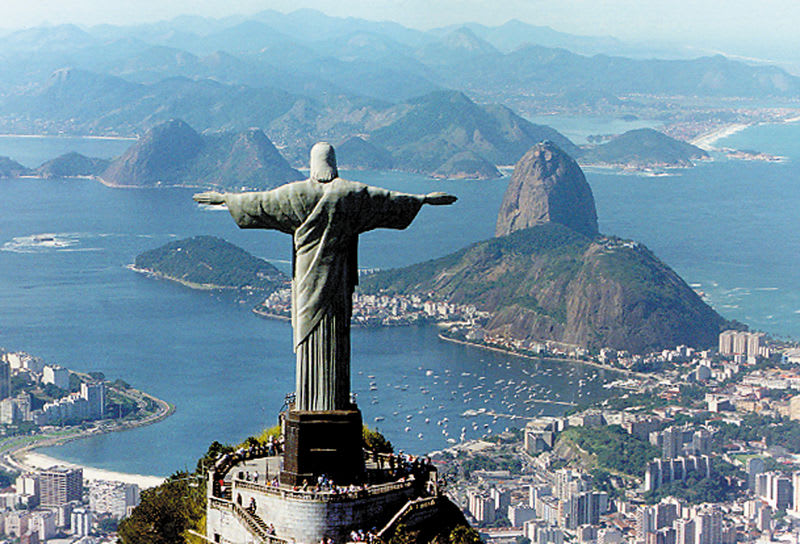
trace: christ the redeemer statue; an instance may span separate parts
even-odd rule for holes
[[[350,326],[353,290],[358,281],[357,258],[358,235],[376,228],[404,229],[411,223],[423,204],[444,205],[453,203],[457,197],[439,192],[421,195],[391,191],[339,178],[333,147],[326,142],[313,145],[310,156],[310,176],[306,180],[287,184],[269,191],[232,194],[228,193],[207,192],[194,195],[194,201],[205,204],[225,204],[240,228],[275,229],[293,236],[292,322],[296,357],[296,391],[295,410],[304,411],[344,410],[350,408]]]

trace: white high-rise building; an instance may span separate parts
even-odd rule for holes
[[[89,490],[89,502],[90,510],[96,514],[109,514],[118,520],[126,517],[129,508],[137,506],[140,500],[139,485],[119,482],[101,481],[97,481],[92,483]]]
[[[47,384],[52,384],[65,391],[69,391],[70,385],[69,370],[59,365],[48,365],[44,367],[42,374],[42,383]]]
[[[711,507],[698,508],[695,513],[691,518],[695,524],[695,544],[721,544],[722,540],[722,513],[717,508]]]
[[[71,514],[71,533],[76,536],[87,536],[91,530],[92,526],[92,512],[85,508],[74,508]]]
[[[105,387],[103,382],[95,382],[93,383],[81,383],[81,389],[80,396],[88,402],[89,417],[92,419],[102,419],[105,415]]]

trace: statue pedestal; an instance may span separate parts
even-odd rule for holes
[[[281,483],[292,486],[301,486],[305,480],[311,486],[316,485],[318,476],[325,475],[337,485],[344,485],[361,481],[364,473],[364,465],[362,445],[362,420],[360,411],[354,404],[350,410],[316,411],[287,411],[284,420],[284,431],[285,435],[283,468],[280,475]]]

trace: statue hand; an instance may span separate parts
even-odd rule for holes
[[[221,193],[213,191],[207,191],[209,192],[197,193],[193,195],[193,200],[201,204],[216,205],[225,203],[225,195]]]
[[[426,204],[437,205],[448,205],[454,203],[457,199],[457,197],[443,192],[433,192],[426,195],[424,201]]]

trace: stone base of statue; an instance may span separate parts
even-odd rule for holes
[[[437,535],[448,535],[455,525],[466,524],[464,516],[440,489],[436,467],[419,459],[412,461],[404,456],[359,451],[357,458],[363,459],[363,481],[359,485],[317,484],[294,486],[279,482],[286,460],[279,450],[264,445],[247,448],[220,457],[208,474],[205,541],[210,543],[313,544],[330,539],[336,544],[351,542],[351,531],[369,532],[383,542],[390,541],[400,527],[419,532],[419,542],[428,542]]]
[[[316,485],[319,476],[323,475],[336,484],[343,485],[362,482],[364,474],[364,464],[362,446],[362,417],[357,407],[353,405],[347,410],[315,411],[301,411],[291,410],[285,413],[284,422],[285,449],[280,480],[282,484],[290,486],[301,486],[305,482],[311,486]]]

